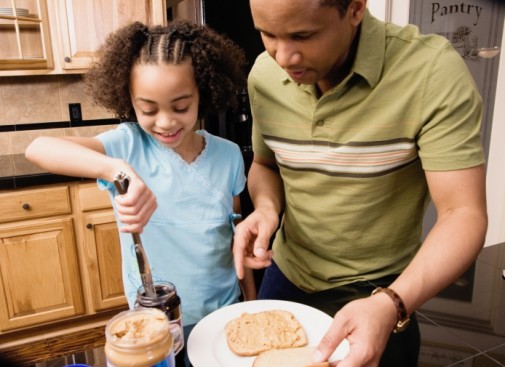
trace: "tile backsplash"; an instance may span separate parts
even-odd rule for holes
[[[115,125],[96,125],[92,121],[114,119],[113,114],[101,107],[94,104],[91,98],[84,92],[84,83],[80,74],[72,74],[70,75],[26,76],[18,77],[0,77],[0,178],[28,175],[42,173],[40,169],[29,162],[24,158],[24,152],[26,148],[35,137],[42,135],[65,136],[93,136],[103,131],[113,128]],[[68,104],[79,103],[81,107],[83,121],[79,127],[38,129],[30,129],[34,124],[55,123],[70,121]],[[27,128],[20,129],[20,125]],[[18,129],[12,129],[15,125]]]
[[[69,121],[68,103],[80,103],[84,120],[100,119],[113,117],[112,113],[94,104],[91,99],[85,92],[81,74],[71,74],[69,75],[25,76],[19,77],[0,77],[0,125],[22,124],[29,123],[63,121]]]

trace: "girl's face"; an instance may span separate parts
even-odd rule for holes
[[[196,145],[200,148],[198,137],[194,132],[194,127],[198,119],[199,94],[194,78],[194,70],[189,60],[177,65],[169,64],[137,64],[132,68],[130,84],[130,93],[134,109],[141,128],[164,145],[171,148],[182,156],[189,154],[195,149]]]

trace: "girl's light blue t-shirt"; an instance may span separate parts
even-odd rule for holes
[[[235,143],[210,134],[203,130],[196,131],[205,138],[205,148],[195,161],[189,164],[170,148],[165,147],[141,129],[137,123],[121,123],[117,128],[97,135],[109,156],[123,159],[131,165],[156,196],[158,207],[140,236],[150,264],[154,281],[160,280],[173,282],[181,299],[183,324],[187,325],[194,324],[211,312],[223,306],[237,302],[240,292],[233,261],[231,248],[233,232],[231,222],[233,215],[233,198],[242,192],[246,181],[243,158],[239,148]],[[142,285],[137,263],[131,233],[120,233],[123,279],[125,291],[130,307],[134,307],[138,288]],[[99,188],[108,189],[112,199],[117,193],[113,183],[99,180]]]

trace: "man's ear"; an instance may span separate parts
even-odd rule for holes
[[[367,6],[367,0],[352,0],[347,10],[348,16],[349,16],[351,21],[354,26],[358,26],[361,22],[365,13]]]

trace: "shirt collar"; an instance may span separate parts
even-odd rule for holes
[[[367,8],[361,24],[361,29],[358,47],[352,72],[361,75],[368,83],[370,87],[374,87],[379,82],[383,68],[385,52],[386,33],[384,23],[373,17]]]

